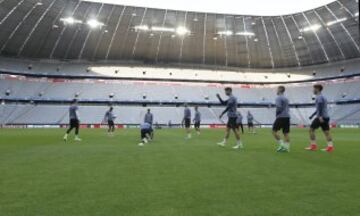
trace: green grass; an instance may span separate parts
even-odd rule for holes
[[[259,130],[257,135],[245,134],[243,139],[246,149],[242,151],[232,151],[233,138],[227,147],[223,148],[214,145],[223,137],[223,130],[204,130],[200,137],[196,136],[190,141],[185,141],[183,131],[178,129],[156,131],[156,141],[143,147],[138,147],[139,131],[134,129],[118,130],[116,137],[108,137],[102,129],[89,129],[80,131],[83,141],[79,144],[71,140],[65,144],[61,139],[64,131],[57,129],[1,129],[0,134],[0,216],[90,216],[94,215],[119,216],[199,216],[278,215],[331,216],[360,215],[360,134],[358,129],[333,129],[336,151],[330,154],[322,152],[306,152],[302,149],[308,144],[306,129],[292,129],[292,151],[288,153],[275,153],[275,144],[268,129]],[[318,130],[319,144],[324,145],[322,134]]]

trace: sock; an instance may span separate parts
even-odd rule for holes
[[[315,140],[311,140],[310,144],[313,145],[317,145]]]
[[[278,142],[278,143],[280,147],[284,147],[284,143],[283,140],[279,139]]]
[[[333,147],[333,142],[332,141],[328,141],[328,145],[329,147]]]
[[[143,140],[143,143],[148,143],[147,139],[145,137]]]
[[[283,147],[285,147],[287,149],[291,148],[290,147],[290,143],[286,142],[283,143]]]
[[[236,146],[242,146],[242,144],[241,140],[237,140],[236,144],[238,145]]]
[[[191,138],[192,137],[191,133],[188,133],[188,136],[186,137]]]
[[[65,134],[64,137],[64,139],[67,139],[68,138],[68,134]]]
[[[224,138],[224,139],[222,143],[226,144],[227,140],[227,139]]]

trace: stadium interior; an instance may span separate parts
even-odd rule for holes
[[[331,121],[335,124],[359,124],[360,115],[358,101],[360,57],[357,1],[351,0],[336,1],[315,9],[289,15],[264,17],[205,13],[146,8],[81,1],[32,1],[2,1],[0,19],[1,30],[0,37],[1,57],[0,61],[2,114],[0,118],[0,124],[66,124],[67,102],[76,97],[85,104],[82,119],[85,124],[100,124],[104,110],[110,104],[120,104],[118,124],[139,124],[146,106],[152,107],[157,117],[158,124],[166,124],[170,121],[178,125],[181,121],[181,111],[177,107],[184,102],[200,105],[204,113],[204,124],[219,124],[218,115],[220,111],[215,94],[226,85],[233,85],[239,97],[243,112],[250,110],[256,113],[258,124],[271,124],[274,119],[269,117],[273,110],[274,92],[277,84],[284,84],[288,89],[290,100],[297,108],[292,110],[293,124],[309,124],[307,117],[313,94],[307,90],[316,80],[327,85],[326,91],[331,101],[331,112],[337,113]],[[39,117],[45,110],[52,118]],[[130,117],[129,112],[135,112]]]
[[[224,87],[231,87],[238,100],[238,110],[245,117],[248,112],[253,113],[256,128],[269,128],[275,120],[277,89],[279,85],[285,86],[289,101],[292,128],[300,129],[308,128],[311,123],[310,115],[314,112],[315,96],[312,89],[314,84],[324,85],[323,94],[327,96],[331,128],[360,128],[360,57],[359,0],[337,0],[303,11],[285,14],[265,15],[240,14],[211,11],[197,11],[169,8],[132,5],[111,2],[72,0],[0,0],[0,140],[3,135],[1,131],[11,128],[62,128],[68,126],[70,105],[74,99],[78,100],[82,126],[90,128],[105,128],[104,115],[110,106],[114,107],[117,128],[138,128],[148,108],[154,115],[154,123],[159,127],[172,127],[181,128],[185,103],[191,107],[198,106],[202,115],[201,128],[224,128],[224,121],[218,117],[225,110],[216,95],[224,96]],[[208,214],[200,212],[165,212],[137,213],[129,210],[127,215],[234,215],[234,212]],[[0,215],[53,215],[49,212],[22,214],[11,212],[0,200]],[[265,213],[259,210],[259,214],[250,211],[242,215],[297,215],[280,213],[276,210]],[[304,212],[300,210],[299,215],[334,215],[329,212]],[[95,215],[95,211],[82,214],[74,212],[63,215]],[[356,215],[360,212],[348,211],[336,215]],[[97,215],[109,215],[122,212],[115,210]],[[292,3],[302,4],[301,0]],[[354,142],[360,141],[355,137]]]

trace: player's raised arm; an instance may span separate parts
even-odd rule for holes
[[[225,102],[221,97],[220,94],[216,94],[216,96],[220,102],[220,103],[224,105],[225,104],[227,103],[227,99]]]

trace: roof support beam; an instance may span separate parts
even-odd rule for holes
[[[163,32],[160,32],[159,40],[157,45],[156,52],[155,62],[157,63],[158,62],[159,54],[161,45],[162,35],[163,37]],[[168,10],[165,10],[165,12],[162,23],[162,28],[166,27],[165,26],[166,20],[167,18]]]
[[[27,12],[23,18],[17,25],[13,30],[6,41],[3,45],[0,50],[0,53],[2,53],[8,44],[14,36],[17,31],[23,23],[30,15],[33,11],[38,5],[37,6],[37,2],[36,2],[31,9]]]
[[[280,17],[285,28],[288,36],[291,42],[295,57],[298,63],[298,66],[301,66],[301,62],[300,62],[296,47],[294,43],[293,39],[289,30],[287,26],[283,17],[284,16],[280,16]]]
[[[100,34],[99,39],[98,37],[97,43],[94,50],[92,57],[93,61],[95,59],[98,49],[103,38],[105,31],[102,31]],[[108,26],[110,20],[113,15],[114,12],[116,7],[117,6],[113,5],[111,11],[108,16],[105,23],[105,26]]]
[[[261,21],[264,29],[266,40],[269,53],[270,57],[271,65],[273,69],[275,67],[274,63],[273,56],[271,49],[271,47],[269,41],[268,32],[266,27],[264,21],[263,17],[261,17]]]
[[[181,42],[179,56],[178,61],[179,59],[179,63],[181,63],[183,54],[183,47],[185,36],[186,35],[180,35],[181,37]],[[186,26],[188,11],[185,12],[184,22],[183,26],[186,27]]]
[[[53,59],[53,56],[56,49],[64,33],[67,28],[67,26],[65,25],[62,30],[58,37],[57,38],[57,39],[53,47],[49,57],[51,59]],[[74,15],[76,11],[79,7],[81,3],[81,1],[79,1],[72,12],[71,15],[72,16]]]
[[[91,27],[87,34],[85,40],[86,41],[84,41],[78,56],[78,59],[81,59],[86,46],[86,45],[91,33],[92,33],[92,29]],[[96,19],[99,17],[99,16],[104,6],[103,2],[97,12],[96,17],[95,15]]]
[[[248,41],[248,37],[245,37],[246,45],[247,52],[248,68],[252,67],[251,66],[251,59],[249,47]],[[243,16],[242,22],[243,20],[244,31],[247,32],[247,30],[245,22],[245,18]]]
[[[332,32],[329,27],[325,27],[327,28],[326,29],[331,37],[334,41],[336,45],[336,46],[340,52],[341,53],[342,59],[346,59],[345,55],[344,55],[343,51],[339,45]],[[327,25],[326,24],[322,18],[316,11],[317,10],[313,10],[315,14],[319,19],[324,27],[325,26]]]
[[[133,47],[132,51],[132,55],[133,59],[135,57],[137,45],[140,34],[141,31],[138,31],[136,35],[136,37]],[[140,26],[142,26],[143,25],[145,16],[147,12],[147,7],[146,9],[145,7],[144,12],[141,19]]]
[[[315,32],[317,31],[312,31],[317,39],[324,54],[326,58],[327,62],[331,61],[330,60],[324,46],[317,33]],[[309,20],[305,14],[306,13],[302,13],[302,15],[303,15],[305,19],[308,24],[308,25],[312,25]]]
[[[114,31],[113,32],[108,48],[106,53],[105,60],[108,60],[109,55],[115,38],[115,36],[119,28],[120,23],[123,17],[125,9],[126,9],[126,6],[124,6],[122,10],[117,23]]]
[[[360,48],[359,46],[351,35],[349,31],[347,29],[343,24],[344,23],[340,23],[340,24],[348,36],[349,36],[350,40],[351,40],[358,51],[360,54]],[[327,6],[325,6],[325,7],[335,19],[339,19],[338,18],[331,9]]]
[[[304,43],[310,57],[312,63],[314,63],[314,60],[310,49],[309,48],[307,41],[305,37],[302,38],[302,39]],[[295,16],[290,16],[292,19],[296,27],[299,34],[300,34],[300,29],[297,22],[296,21],[294,17]]]
[[[203,33],[203,39],[202,44],[203,42],[202,51],[202,63],[205,64],[206,62],[206,38],[207,24],[206,26],[207,20],[207,14],[206,12],[204,18],[204,22],[203,26],[204,24],[203,30],[204,28]]]
[[[48,13],[49,11],[55,3],[57,1],[55,0],[53,1],[52,1],[45,11],[37,21],[36,23],[30,32],[21,46],[17,54],[18,58],[20,56],[23,51],[24,48],[27,44],[32,35],[37,28],[38,28],[39,24]]]
[[[0,22],[0,25],[2,25],[13,12],[26,0],[22,0],[10,11],[9,12]]]

